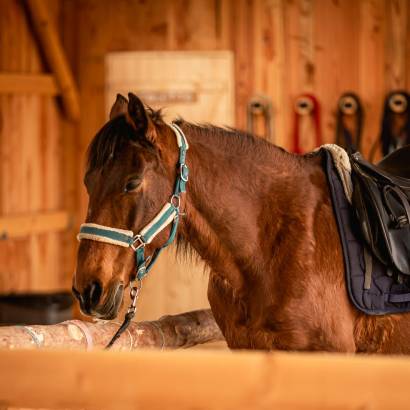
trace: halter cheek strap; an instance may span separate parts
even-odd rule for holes
[[[136,234],[132,231],[91,223],[82,224],[77,238],[80,240],[87,239],[116,245],[128,248],[129,247],[135,252],[136,268],[136,279],[141,280],[149,271],[163,249],[171,244],[175,238],[179,221],[180,209],[180,194],[186,191],[186,184],[188,181],[189,170],[186,164],[186,153],[189,147],[187,140],[181,129],[175,124],[170,124],[171,127],[175,133],[179,149],[178,172],[173,193],[170,199],[153,219],[150,223],[149,223]],[[169,237],[165,244],[155,250],[152,257],[145,257],[145,246],[153,241],[153,239],[170,224],[172,225]]]

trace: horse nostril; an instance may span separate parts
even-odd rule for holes
[[[75,297],[81,302],[82,302],[82,297],[79,291],[73,286],[72,287],[72,292]]]
[[[91,310],[97,306],[100,300],[102,293],[102,287],[98,281],[94,281],[84,290],[82,294],[76,295],[77,290],[74,294],[79,298],[81,308],[86,314],[91,314]]]
[[[89,304],[90,308],[93,308],[98,305],[99,302],[102,294],[102,287],[99,282],[95,281],[91,284],[91,285],[89,289]]]

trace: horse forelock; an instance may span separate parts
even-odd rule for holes
[[[136,142],[143,146],[152,146],[143,135],[139,135],[128,122],[125,115],[121,115],[107,122],[94,137],[89,146],[87,153],[87,166],[88,170],[91,170],[104,167],[114,157],[116,153],[123,149],[125,145],[132,141]],[[148,107],[146,111],[151,121],[156,125],[163,124],[163,119],[161,110],[153,110],[152,108]]]

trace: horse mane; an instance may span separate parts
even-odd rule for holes
[[[224,152],[235,154],[242,152],[249,154],[250,150],[256,159],[258,157],[258,153],[265,152],[273,152],[271,151],[277,149],[283,152],[287,152],[280,147],[273,145],[264,139],[256,136],[248,132],[227,126],[218,126],[207,123],[193,123],[186,121],[182,118],[178,118],[174,122],[185,130],[188,130],[189,134],[195,134],[201,139],[218,138],[218,147]]]
[[[225,153],[231,157],[237,158],[239,162],[245,156],[249,157],[250,153],[253,161],[260,162],[265,158],[270,158],[273,162],[278,154],[288,156],[298,160],[298,157],[289,153],[284,149],[270,143],[264,139],[243,131],[230,127],[223,127],[217,126],[207,123],[192,123],[187,121],[182,118],[179,118],[173,122],[182,128],[187,135],[195,136],[196,141],[203,141],[206,143],[212,144],[215,139],[217,143],[218,150]],[[178,232],[176,240],[176,255],[177,259],[186,260],[190,262],[196,262],[202,259],[185,236]],[[209,272],[210,268],[208,264],[204,263],[204,273]],[[207,235],[205,226],[202,234]],[[191,235],[196,235],[193,231]],[[189,217],[189,215],[180,217]]]

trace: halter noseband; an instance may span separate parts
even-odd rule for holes
[[[176,181],[173,193],[169,200],[151,222],[146,225],[139,233],[135,234],[129,230],[120,229],[92,223],[85,223],[81,225],[79,234],[77,236],[77,240],[87,239],[116,245],[132,249],[135,253],[135,262],[136,274],[135,279],[140,284],[136,287],[131,287],[131,296],[132,302],[130,307],[127,312],[125,321],[107,347],[110,347],[126,328],[134,315],[136,310],[136,302],[141,285],[141,281],[149,272],[162,250],[171,244],[175,239],[179,221],[180,211],[180,194],[186,191],[186,184],[188,181],[189,170],[185,162],[186,158],[186,153],[189,146],[183,131],[173,122],[170,126],[175,133],[179,149],[178,170]],[[171,223],[172,225],[168,240],[160,248],[156,248],[152,256],[145,257],[145,246],[150,243],[155,237]]]

